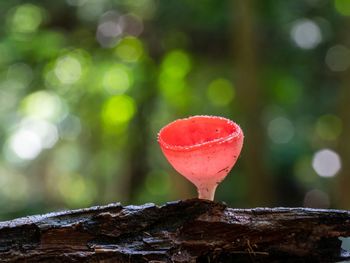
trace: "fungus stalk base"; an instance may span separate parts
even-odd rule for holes
[[[215,192],[217,187],[217,184],[213,184],[215,185],[207,185],[199,187],[197,187],[198,193],[198,198],[200,199],[204,199],[213,201],[214,199]]]

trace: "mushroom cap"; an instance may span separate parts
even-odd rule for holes
[[[240,127],[234,122],[228,119],[221,117],[200,115],[174,121],[162,128],[158,135],[158,141],[163,153],[174,169],[184,176],[198,187],[205,185],[218,183],[222,181],[234,165],[241,151],[243,144],[243,133]]]

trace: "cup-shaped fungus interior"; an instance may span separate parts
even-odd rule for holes
[[[234,123],[226,119],[220,117],[204,116],[195,116],[185,119],[181,119],[171,123],[169,125],[162,129],[159,135],[159,140],[161,145],[169,149],[173,148],[179,150],[183,149],[184,150],[191,148],[196,147],[213,142],[217,142],[233,136],[238,132],[237,125],[234,125]]]

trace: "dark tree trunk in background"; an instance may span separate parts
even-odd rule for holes
[[[254,23],[254,0],[239,0],[233,2],[233,19],[232,23],[233,37],[233,53],[235,61],[235,72],[238,95],[237,103],[240,110],[243,122],[242,126],[245,136],[244,147],[242,153],[242,157],[244,161],[246,175],[244,174],[248,182],[247,197],[250,206],[258,206],[271,204],[274,199],[274,194],[273,187],[266,168],[264,165],[264,129],[261,124],[262,98],[262,86],[259,82],[260,73],[258,69],[257,55],[258,51],[257,40]]]
[[[337,186],[335,192],[337,196],[337,206],[346,209],[350,209],[350,193],[349,189],[350,185],[350,142],[349,138],[350,130],[350,75],[350,68],[344,72],[343,80],[341,86],[339,98],[340,102],[340,111],[339,115],[342,121],[343,128],[341,136],[339,140],[339,153],[341,158],[342,164],[342,168],[340,172],[337,176]]]
[[[128,150],[126,150],[128,157],[128,163],[129,165],[127,169],[128,173],[125,174],[123,186],[125,189],[126,202],[131,203],[135,202],[144,183],[147,173],[150,171],[148,161],[148,154],[150,138],[153,144],[156,140],[157,134],[150,134],[151,128],[150,117],[153,113],[155,102],[157,98],[156,80],[153,65],[149,64],[145,69],[143,74],[148,75],[148,81],[142,83],[136,88],[134,97],[137,99],[137,113],[133,120],[129,129],[128,146]]]
[[[350,209],[350,193],[349,189],[350,183],[350,142],[349,138],[350,130],[350,88],[350,68],[347,68],[340,76],[341,81],[338,100],[339,102],[339,116],[342,121],[343,128],[341,136],[339,140],[339,153],[342,160],[342,168],[340,172],[337,176],[337,182],[335,192],[337,200],[337,206],[343,208]],[[342,40],[349,49],[350,47],[350,38],[348,33],[350,29],[350,19],[347,19],[347,23],[344,23],[344,30],[341,35],[346,37],[348,39]]]
[[[203,200],[194,199],[172,202],[160,207],[150,204],[124,207],[118,204],[27,217],[0,223],[0,262],[335,262],[341,260],[350,260],[350,253],[341,249],[341,241],[337,238],[350,236],[350,211],[324,210],[297,208],[271,208],[237,209],[229,208],[222,204]]]
[[[129,131],[129,137],[128,141],[130,146],[128,154],[128,172],[124,179],[126,183],[123,185],[127,188],[126,201],[131,204],[136,199],[139,192],[142,187],[149,168],[147,160],[148,152],[148,143],[150,138],[155,137],[149,134],[150,128],[149,119],[147,113],[151,114],[151,107],[152,101],[150,97],[150,104],[144,101],[138,105],[138,111],[140,111],[135,118]],[[153,139],[156,141],[156,138]]]

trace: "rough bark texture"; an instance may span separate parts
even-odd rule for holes
[[[350,211],[295,208],[273,208],[233,209],[219,203],[195,199],[172,202],[159,207],[152,204],[124,207],[118,204],[27,217],[0,223],[0,262],[174,262],[334,262],[350,259],[350,254],[341,249],[341,241],[337,238],[350,236]]]

